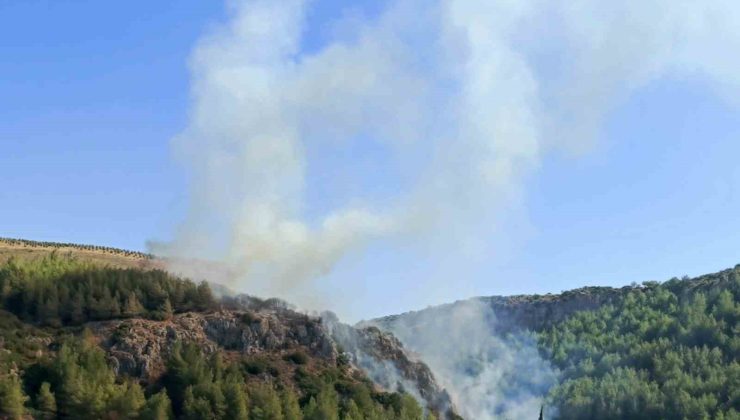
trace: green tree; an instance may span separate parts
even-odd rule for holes
[[[57,408],[55,395],[51,391],[49,382],[43,382],[40,387],[39,392],[36,398],[36,404],[39,411],[43,414],[45,418],[53,418],[56,416]]]
[[[197,287],[196,292],[196,296],[194,300],[195,308],[198,310],[205,310],[213,308],[215,305],[215,300],[213,296],[212,291],[210,287],[206,281],[202,281]]]
[[[344,420],[364,420],[364,417],[356,403],[352,399],[348,404],[343,417],[341,418]]]
[[[145,311],[139,300],[135,292],[131,291],[128,295],[125,302],[123,306],[122,315],[129,317],[137,316]]]
[[[314,398],[312,397],[304,413],[307,420],[338,420],[339,416],[338,409],[338,396],[333,386],[324,383],[319,394]]]
[[[82,339],[64,344],[59,351],[57,356],[51,366],[52,375],[58,380],[56,399],[59,414],[64,417],[75,418],[103,418],[112,416],[122,418],[135,417],[145,402],[143,393],[139,384],[127,381],[117,385],[115,374],[108,365],[105,354],[88,335],[90,331],[85,331]]]
[[[8,374],[0,376],[0,416],[4,416],[11,419],[21,419],[25,412],[24,403],[28,399],[23,392],[21,382],[17,375],[13,374]]]
[[[581,311],[537,333],[541,353],[549,356],[561,373],[561,382],[550,390],[549,398],[559,418],[578,419],[603,418],[632,418],[636,419],[729,418],[740,405],[740,376],[740,340],[737,328],[737,303],[740,298],[740,265],[734,269],[694,279],[673,279],[660,285],[652,284],[644,288],[634,288],[611,299],[610,304],[593,311]]]
[[[85,321],[86,314],[85,313],[85,300],[83,296],[82,292],[79,291],[74,293],[71,300],[68,305],[69,321],[72,324],[79,324]]]
[[[144,394],[138,383],[128,381],[114,388],[115,390],[107,409],[108,413],[115,413],[114,417],[123,418],[136,418],[146,402]]]
[[[159,392],[149,397],[141,413],[141,420],[170,420],[174,418],[172,411],[171,402],[166,391],[164,389]]]
[[[272,385],[264,384],[253,386],[250,390],[249,398],[251,403],[250,416],[250,420],[284,420],[280,398]]]
[[[302,420],[303,417],[301,412],[299,403],[295,392],[287,388],[282,391],[280,395],[283,414],[285,420]]]
[[[416,400],[412,396],[408,394],[404,394],[401,398],[401,408],[398,414],[399,420],[424,420],[423,411]]]
[[[161,315],[162,319],[166,320],[172,318],[173,314],[173,309],[169,298],[165,298],[164,302],[159,306],[158,310]]]
[[[247,420],[249,413],[246,393],[244,385],[240,378],[234,376],[228,379],[223,385],[225,398],[228,403],[226,408],[225,419],[242,420]]]
[[[190,386],[186,388],[183,405],[183,418],[187,420],[214,420],[218,418],[211,408],[211,403],[205,398],[194,395],[193,386]]]

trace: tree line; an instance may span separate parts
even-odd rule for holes
[[[181,279],[161,270],[146,270],[103,267],[68,257],[60,257],[53,253],[38,260],[19,261],[12,258],[0,266],[0,306],[25,321],[49,326],[78,325],[85,322],[130,317],[146,317],[156,319],[166,319],[174,313],[190,311],[203,311],[215,308],[217,303],[207,282],[197,284],[189,280]]]
[[[146,253],[105,246],[55,242],[47,241],[38,241],[21,239],[7,238],[0,237],[0,243],[4,243],[15,246],[34,247],[39,247],[56,249],[65,248],[70,248],[87,251],[95,251],[135,258],[148,259],[155,259],[154,255]]]

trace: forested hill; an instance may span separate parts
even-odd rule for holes
[[[487,330],[497,344],[505,347],[513,335],[525,333],[532,337],[540,355],[552,368],[556,379],[550,384],[532,383],[529,371],[512,370],[497,390],[509,395],[519,395],[517,387],[534,388],[546,395],[545,418],[588,419],[740,419],[740,264],[734,268],[694,278],[674,278],[662,283],[648,282],[619,288],[589,287],[552,295],[497,297],[483,297],[375,320],[371,323],[394,333],[426,360],[435,360],[434,348],[414,346],[426,332],[472,308],[484,308]],[[480,370],[468,369],[461,374],[467,383],[474,382]],[[496,363],[495,355],[483,355],[476,364]],[[467,344],[464,339],[458,345],[464,348]]]
[[[482,297],[375,320],[355,328],[340,324],[332,316],[313,317],[293,311],[282,301],[244,296],[217,298],[208,283],[180,278],[155,267],[109,263],[97,256],[118,256],[129,261],[152,261],[148,255],[70,245],[0,240],[0,418],[217,419],[328,419],[355,420],[456,418],[455,407],[469,418],[534,418],[542,406],[544,419],[740,419],[740,266],[701,277],[629,285],[621,288],[588,287],[556,294],[501,297]],[[435,381],[442,377],[451,397]]]
[[[425,364],[410,359],[396,339],[375,329],[357,329],[332,322],[328,327],[322,319],[295,312],[276,299],[261,300],[253,297],[216,298],[207,282],[196,283],[155,268],[123,268],[53,252],[23,258],[13,255],[0,265],[0,418],[75,419],[315,419],[422,420],[435,417],[456,418],[447,395],[439,388]],[[379,374],[367,375],[376,364],[396,374],[395,378],[416,393],[398,392],[398,384]]]

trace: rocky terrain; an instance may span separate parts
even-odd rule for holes
[[[340,323],[334,314],[307,315],[278,299],[261,299],[247,295],[236,295],[228,289],[203,281],[200,286],[161,271],[164,261],[147,254],[103,247],[9,239],[0,239],[0,263],[5,264],[4,284],[8,290],[2,295],[10,311],[0,310],[0,349],[3,362],[18,374],[28,367],[56,358],[62,345],[71,337],[84,335],[103,350],[109,366],[119,379],[129,378],[145,386],[160,384],[169,373],[169,363],[181,344],[195,344],[206,357],[218,353],[226,362],[240,366],[247,374],[244,379],[257,385],[269,383],[295,390],[304,390],[319,378],[333,375],[352,389],[352,383],[373,387],[379,395],[387,393],[388,398],[398,398],[395,392],[402,391],[415,397],[419,403],[446,418],[458,418],[449,397],[438,384],[430,369],[393,336],[374,327],[356,328]],[[23,291],[27,284],[45,284],[43,291]],[[74,308],[75,318],[62,314],[66,308]],[[51,273],[52,278],[42,279],[43,273]],[[33,277],[36,283],[21,283]],[[96,274],[84,275],[90,270]]]
[[[658,286],[659,282],[646,282],[617,288],[611,287],[586,287],[565,291],[558,294],[498,296],[476,297],[451,303],[431,307],[421,310],[392,315],[362,322],[357,325],[364,326],[374,325],[385,331],[394,331],[397,325],[402,324],[406,327],[422,328],[428,320],[447,316],[456,308],[472,304],[482,304],[491,309],[488,322],[497,333],[508,332],[519,329],[538,331],[557,324],[579,311],[592,311],[617,302],[632,291],[648,290]],[[724,280],[740,267],[740,264],[734,268],[690,279],[686,276],[682,279],[674,278],[667,283],[682,282],[687,287],[687,292],[708,291],[721,285]]]
[[[440,412],[446,412],[452,408],[449,397],[439,386],[428,367],[408,353],[396,338],[373,327],[358,329],[339,323],[331,314],[324,314],[324,319],[299,313],[287,308],[273,308],[269,304],[267,308],[240,310],[227,309],[206,313],[193,312],[175,315],[170,320],[158,321],[138,318],[95,322],[86,325],[106,351],[116,372],[148,382],[155,382],[165,369],[166,359],[177,341],[197,343],[207,354],[222,349],[227,357],[238,358],[253,356],[269,361],[274,374],[290,382],[296,366],[288,360],[295,354],[307,355],[305,365],[310,369],[348,363],[351,369],[366,373],[382,390],[395,391],[400,385],[405,391],[414,393],[430,407]]]
[[[200,313],[194,312],[175,315],[171,320],[159,321],[138,318],[90,323],[88,326],[99,340],[102,347],[107,350],[118,372],[149,381],[154,380],[163,372],[165,361],[176,341],[197,343],[207,354],[220,349],[244,355],[270,354],[280,356],[295,351],[305,351],[307,355],[318,358],[328,363],[336,363],[337,348],[321,326],[320,320],[293,313],[256,313],[225,310],[211,313]]]
[[[490,325],[499,332],[505,332],[517,329],[539,330],[558,323],[577,311],[594,310],[617,300],[632,288],[641,286],[626,286],[621,288],[601,287],[585,287],[564,292],[560,294],[499,296],[478,297],[432,307],[418,311],[412,311],[400,314],[383,317],[360,323],[361,326],[375,325],[386,331],[393,331],[396,324],[402,323],[406,326],[424,328],[424,324],[427,320],[445,316],[454,309],[471,303],[482,304],[491,308],[492,318],[488,320]]]
[[[324,314],[324,322],[328,327],[334,339],[350,357],[354,364],[365,371],[372,380],[386,388],[393,389],[399,387],[405,391],[415,393],[417,397],[425,401],[431,407],[441,412],[454,411],[450,397],[447,392],[440,387],[429,367],[415,355],[409,353],[404,347],[400,340],[391,333],[382,331],[374,326],[357,328],[342,324],[331,314]]]

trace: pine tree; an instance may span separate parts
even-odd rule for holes
[[[281,393],[281,401],[283,414],[285,420],[300,420],[303,418],[297,398],[295,392],[289,389],[284,389]],[[358,418],[357,420],[363,420]]]
[[[312,397],[304,412],[306,420],[338,420],[338,395],[332,386],[325,383],[316,398]]]
[[[321,420],[321,414],[319,410],[318,403],[315,397],[311,397],[308,403],[304,407],[303,412],[305,420]]]
[[[338,420],[338,396],[333,386],[327,384],[322,389],[317,398],[318,408],[323,420]]]
[[[126,382],[119,387],[115,387],[115,394],[112,398],[107,411],[119,414],[115,417],[128,418],[133,418],[137,417],[139,412],[144,406],[146,402],[143,391],[138,383]]]
[[[233,378],[224,383],[223,388],[224,397],[228,403],[226,408],[225,417],[227,419],[240,420],[248,420],[248,405],[245,391],[243,383]]]
[[[216,418],[222,418],[225,414],[227,407],[227,402],[223,393],[221,385],[221,382],[213,382],[208,380],[204,382],[194,385],[194,392],[197,400],[199,398],[204,400],[208,403],[210,410]]]
[[[195,305],[195,309],[200,310],[205,310],[209,309],[213,307],[215,303],[212,292],[210,287],[206,281],[202,281],[197,287],[196,292]]]
[[[170,420],[174,418],[172,411],[171,402],[167,394],[166,390],[163,389],[159,392],[151,396],[147,401],[142,411],[140,416],[142,420]]]
[[[173,309],[169,298],[165,298],[165,299],[161,306],[159,307],[159,311],[161,314],[162,319],[167,320],[173,317]]]
[[[85,300],[81,292],[77,290],[73,295],[69,305],[69,320],[71,324],[79,324],[85,321]]]
[[[113,413],[125,412],[134,416],[143,403],[143,394],[139,385],[134,383],[125,383],[118,386],[115,382],[115,375],[108,365],[104,352],[98,347],[90,336],[89,330],[84,330],[82,339],[76,342],[63,345],[51,367],[53,374],[59,381],[56,398],[59,412],[62,417],[77,418],[101,418]]]
[[[131,291],[127,297],[122,310],[122,315],[129,317],[133,317],[139,315],[144,312],[144,309],[137,297],[135,292]]]
[[[423,420],[423,411],[416,401],[412,396],[408,394],[404,394],[401,399],[401,408],[399,414],[399,419],[404,420]]]
[[[111,318],[116,318],[120,317],[121,313],[121,303],[120,294],[117,290],[111,299],[110,303],[109,304]]]
[[[51,287],[46,294],[45,298],[40,300],[38,310],[38,321],[43,324],[56,327],[61,326],[61,320],[59,316],[59,299],[56,287]]]
[[[364,420],[364,417],[356,403],[352,400],[350,400],[345,413],[342,420]]]
[[[50,388],[50,384],[47,382],[43,382],[40,387],[39,392],[36,398],[36,404],[39,411],[43,413],[44,418],[55,418],[57,409],[55,395],[51,392]]]
[[[102,288],[99,296],[94,296],[92,295],[88,296],[90,312],[91,317],[102,320],[105,319],[110,319],[113,311],[113,298],[108,288],[103,286],[97,286],[98,289]]]
[[[271,385],[259,385],[250,390],[250,399],[252,406],[250,413],[250,420],[284,420],[280,399],[276,391]]]
[[[14,374],[9,374],[0,376],[0,416],[4,416],[10,419],[21,419],[25,412],[24,403],[28,399],[23,393],[20,379]]]
[[[187,420],[205,420],[216,419],[217,417],[213,412],[210,404],[208,400],[202,397],[195,397],[193,390],[193,386],[189,386],[185,392],[183,407],[183,418]]]

